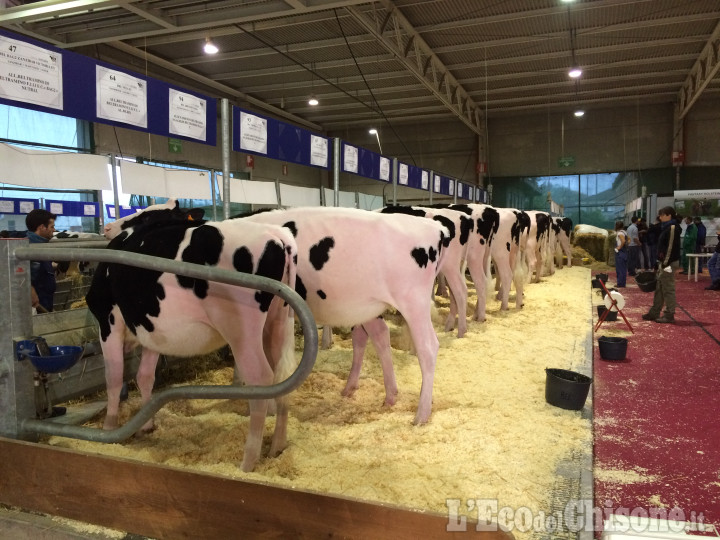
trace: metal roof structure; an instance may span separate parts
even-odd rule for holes
[[[4,0],[5,9],[0,10],[0,27],[64,48],[241,104],[246,103],[265,112],[322,131],[396,123],[456,119],[480,135],[486,118],[581,107],[586,109],[642,103],[673,103],[682,118],[701,95],[720,96],[720,1],[712,0],[309,0]],[[220,49],[216,55],[205,54],[202,47],[209,38]],[[584,71],[578,79],[569,78],[567,71],[576,64]],[[316,95],[320,105],[308,105],[309,95]]]

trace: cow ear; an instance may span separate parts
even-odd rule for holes
[[[186,210],[187,218],[189,221],[200,221],[204,219],[205,210],[201,208],[195,208]]]

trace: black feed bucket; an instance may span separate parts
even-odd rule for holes
[[[602,336],[598,338],[599,351],[602,359],[609,360],[624,360],[626,357],[628,342],[629,341],[625,338]]]
[[[593,288],[601,288],[600,280],[604,283],[607,283],[608,278],[608,274],[598,273],[592,281],[591,283]]]
[[[634,277],[636,282],[641,291],[646,292],[651,292],[655,291],[657,283],[655,272],[651,271],[647,271],[639,273]]]
[[[613,321],[617,321],[618,312],[613,310],[612,310],[607,313],[607,315],[604,320],[612,322]],[[597,308],[598,317],[600,318],[607,309],[604,305],[598,305]]]
[[[547,403],[568,410],[579,410],[583,408],[588,395],[590,386],[592,379],[582,374],[567,370],[554,368],[546,368],[546,388],[545,395]]]

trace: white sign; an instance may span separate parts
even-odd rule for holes
[[[62,54],[0,35],[0,97],[56,109],[63,109],[62,62]]]
[[[267,144],[268,140],[267,119],[240,111],[240,148],[254,152],[263,154],[267,154]]]
[[[115,208],[114,206],[111,206],[107,207],[108,212],[108,216],[111,218],[115,218]]]
[[[439,175],[434,175],[434,179],[433,190],[435,192],[440,192],[441,183],[441,179]]]
[[[193,95],[169,88],[169,132],[176,135],[187,137],[203,141],[206,141],[206,109],[207,105],[206,100]]]
[[[96,212],[95,207],[94,205],[83,205],[83,209],[84,215],[89,216],[95,216]]]
[[[32,202],[27,201],[24,201],[20,202],[19,207],[20,212],[26,214],[30,212],[34,209],[34,203]]]
[[[358,149],[345,143],[344,148],[344,170],[348,172],[357,173],[358,171]]]
[[[423,170],[421,174],[421,185],[422,189],[428,190],[429,186],[429,176],[427,171]]]
[[[147,109],[147,85],[145,81],[125,73],[97,65],[96,70],[96,117],[112,121],[125,123],[146,129],[148,124]]]
[[[409,170],[408,165],[400,163],[399,166],[398,183],[402,185],[408,185],[409,175]]]
[[[385,181],[389,181],[390,177],[390,159],[380,156],[380,165],[379,169],[380,179]]]
[[[707,189],[703,190],[682,190],[674,191],[674,200],[697,199],[720,199],[720,189]]]
[[[449,195],[453,196],[454,194],[455,181],[454,180],[450,180],[449,183]]]
[[[317,136],[311,134],[311,147],[310,164],[316,166],[327,167],[328,163],[328,141],[326,138]]]
[[[0,200],[0,213],[14,213],[14,203],[15,202],[11,201]]]
[[[63,214],[63,204],[61,203],[50,203],[50,212],[54,214]]]

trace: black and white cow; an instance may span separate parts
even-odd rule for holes
[[[137,379],[144,404],[150,399],[159,353],[182,357],[205,354],[228,344],[233,352],[238,371],[247,384],[267,385],[287,379],[295,367],[292,319],[288,320],[289,310],[283,300],[268,293],[230,285],[125,265],[100,263],[87,296],[88,307],[98,321],[105,364],[108,404],[104,428],[117,428],[120,393],[123,380],[123,350],[126,345],[142,345],[143,349]],[[285,228],[245,221],[204,222],[190,220],[172,199],[164,204],[152,206],[136,214],[106,225],[105,234],[111,241],[108,248],[260,275],[295,286],[297,247],[291,233]],[[251,400],[249,433],[245,445],[242,470],[253,470],[260,453],[268,400]],[[278,455],[286,446],[287,410],[286,396],[276,399],[277,417],[270,455]],[[142,429],[149,430],[154,426],[151,419]]]
[[[553,253],[559,261],[557,266],[562,267],[562,255],[566,256],[568,268],[572,266],[571,236],[573,228],[572,220],[567,217],[552,217],[552,226],[555,233],[555,246],[553,250]]]
[[[544,273],[547,258],[553,256],[549,254],[551,223],[551,217],[549,213],[540,211],[529,211],[525,212],[530,216],[530,233],[528,237],[527,246],[525,253],[528,269],[528,278],[535,282],[539,282]]]
[[[353,363],[343,395],[350,396],[357,388],[364,351],[368,337],[373,341],[383,369],[386,405],[393,405],[396,399],[397,385],[392,364],[388,327],[380,315],[389,308],[396,308],[405,319],[412,337],[422,373],[422,384],[415,424],[426,423],[431,415],[434,372],[439,342],[431,321],[432,287],[442,262],[449,233],[447,227],[435,221],[401,214],[386,214],[346,208],[313,207],[263,212],[244,217],[238,220],[281,225],[293,231],[298,246],[297,281],[296,290],[306,301],[318,323],[322,325],[353,327]]]

